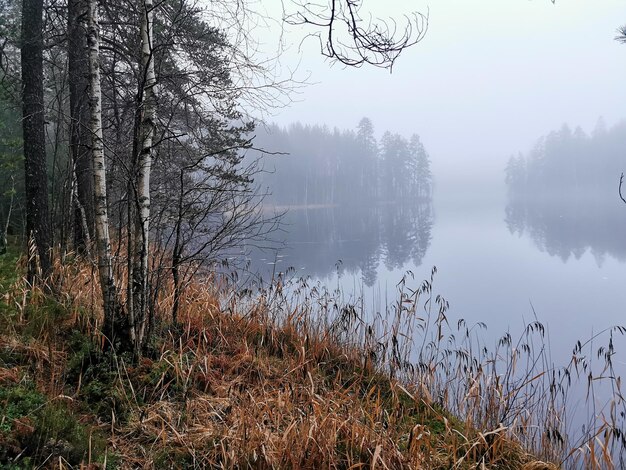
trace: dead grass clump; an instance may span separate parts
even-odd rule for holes
[[[129,412],[125,420],[112,423],[112,445],[121,461],[157,468],[172,466],[239,468],[452,468],[471,468],[481,464],[491,468],[516,468],[529,459],[503,431],[496,439],[469,428],[440,407],[425,403],[417,386],[413,393],[391,376],[392,372],[370,359],[365,361],[362,346],[339,338],[345,333],[337,323],[332,330],[312,321],[306,309],[276,309],[275,303],[257,298],[221,301],[213,288],[202,289],[199,281],[191,291],[192,300],[183,302],[179,313],[182,329],[160,336],[155,352],[136,364],[126,363],[116,384],[128,397]]]

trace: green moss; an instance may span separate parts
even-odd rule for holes
[[[22,275],[22,273],[18,267],[18,263],[20,255],[19,249],[14,245],[8,245],[6,253],[0,255],[0,321],[7,322],[18,313],[15,305],[4,298],[9,293],[11,286],[15,284]]]
[[[90,451],[93,460],[103,455],[106,447],[106,442],[99,432],[80,422],[75,412],[65,400],[49,400],[29,383],[0,387],[0,407],[3,416],[0,426],[0,439],[2,443],[0,454],[0,468],[32,468],[31,463],[41,463],[51,455],[64,457],[72,466],[86,461]],[[19,457],[18,461],[12,460]]]
[[[68,309],[52,297],[46,297],[42,302],[28,304],[25,310],[26,323],[22,333],[25,338],[36,338],[40,336],[45,332],[53,331],[69,314]]]
[[[30,417],[46,403],[45,396],[40,393],[31,385],[9,385],[11,386],[0,387],[0,408],[2,411],[2,418],[0,422],[0,432],[6,437],[14,431],[16,420],[26,417]]]
[[[13,285],[23,273],[18,268],[18,263],[21,253],[18,246],[14,244],[10,244],[7,248],[6,253],[0,255],[0,293],[5,294],[12,284]]]
[[[116,470],[120,468],[122,463],[122,458],[118,454],[114,453],[109,453],[100,456],[96,459],[96,463],[104,465],[106,462],[106,466],[102,467],[106,470]]]
[[[93,342],[91,337],[77,330],[73,330],[69,335],[68,344],[69,355],[66,368],[67,378],[69,382],[76,382],[89,366],[99,363],[102,360],[100,351],[97,345]]]
[[[153,462],[154,468],[167,469],[187,469],[198,468],[197,464],[194,466],[194,458],[186,450],[175,448],[167,448],[156,452]]]
[[[62,456],[72,465],[87,461],[91,448],[92,458],[102,454],[106,446],[106,442],[101,435],[79,421],[68,407],[65,402],[56,401],[44,407],[39,414],[36,424],[38,445],[48,452]]]

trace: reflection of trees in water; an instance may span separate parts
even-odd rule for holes
[[[410,258],[416,266],[420,265],[430,243],[432,222],[432,212],[429,203],[408,208],[400,207],[395,210],[383,211],[381,228],[383,233],[384,261],[388,270],[399,268]]]
[[[506,211],[506,220],[509,230],[514,233],[528,232],[539,248],[566,261],[572,256],[578,259],[589,249],[600,264],[607,254],[621,261],[626,261],[626,209],[619,199],[617,193],[617,184],[620,172],[624,170],[624,149],[626,145],[626,121],[609,128],[600,120],[591,135],[586,135],[579,127],[573,131],[566,126],[541,138],[528,154],[511,157],[505,170],[509,201]]]
[[[401,205],[384,204],[368,207],[297,209],[290,210],[285,219],[283,242],[286,248],[281,251],[283,256],[277,270],[285,271],[287,267],[293,267],[299,272],[316,277],[325,277],[338,270],[339,274],[361,272],[363,282],[370,287],[376,282],[378,265],[382,261],[388,269],[401,268],[409,258],[416,265],[420,265],[430,243],[433,220],[431,202],[423,202],[412,205],[405,204]],[[256,252],[252,256],[252,270],[268,273],[267,260],[273,259],[273,254]]]
[[[588,197],[579,197],[575,199],[551,198],[541,200],[534,198],[515,197],[510,199],[506,209],[506,221],[509,231],[521,235],[527,233],[539,248],[552,256],[558,256],[564,263],[571,257],[578,259],[589,249],[600,265],[607,255],[623,262],[626,261],[626,207],[615,197],[611,199]]]

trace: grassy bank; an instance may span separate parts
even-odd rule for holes
[[[164,317],[146,354],[141,360],[101,353],[100,318],[95,272],[89,265],[57,262],[53,283],[59,288],[55,299],[25,284],[15,250],[0,259],[0,411],[0,468],[334,468],[529,469],[557,468],[532,457],[525,449],[531,449],[544,460],[558,460],[569,451],[555,439],[548,439],[542,448],[534,445],[518,420],[503,422],[521,410],[509,409],[522,403],[536,407],[536,396],[516,401],[508,393],[524,396],[527,391],[519,384],[534,385],[540,379],[510,372],[510,381],[486,387],[489,363],[472,365],[476,356],[469,350],[445,367],[467,367],[444,375],[439,365],[443,350],[446,301],[432,295],[432,281],[426,281],[416,291],[400,286],[398,303],[385,314],[364,322],[361,309],[340,303],[336,295],[301,282],[291,286],[289,295],[281,278],[270,287],[253,292],[237,291],[212,279],[192,283],[185,292],[180,315],[182,327],[172,329]],[[166,287],[159,301],[161,312],[167,312],[172,299]],[[585,456],[579,462],[594,462]]]

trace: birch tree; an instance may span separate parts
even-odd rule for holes
[[[104,317],[103,334],[115,346],[117,330],[115,325],[119,306],[117,296],[117,290],[113,273],[107,202],[106,174],[102,122],[102,113],[99,56],[99,29],[97,0],[89,0],[88,11],[88,30],[87,34],[89,53],[89,90],[90,112],[90,126],[92,145],[94,208],[95,227],[98,259],[98,268],[101,287],[104,311]]]
[[[140,117],[138,151],[136,158],[137,166],[137,176],[135,185],[136,213],[134,232],[134,242],[133,279],[128,281],[133,283],[132,308],[130,312],[131,337],[136,349],[142,344],[146,333],[149,291],[148,280],[148,268],[150,217],[150,183],[153,155],[153,142],[155,131],[156,109],[155,94],[156,78],[154,65],[153,26],[154,5],[152,0],[142,0],[140,4],[141,22],[140,30],[141,42],[141,74],[142,80],[138,106],[138,110]]]

